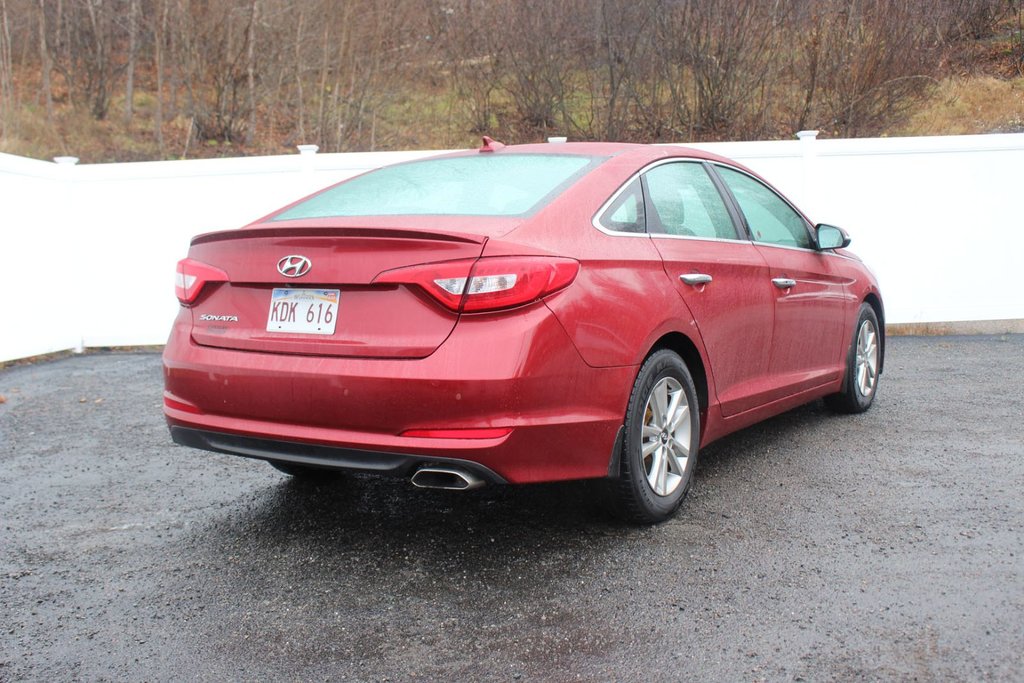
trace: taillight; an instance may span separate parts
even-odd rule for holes
[[[482,312],[516,307],[532,302],[566,287],[576,278],[580,263],[570,258],[534,256],[514,256],[456,260],[402,268],[381,273],[373,282],[417,285],[451,311]]]
[[[223,270],[199,261],[187,258],[178,262],[175,277],[175,294],[182,304],[190,304],[196,299],[207,282],[224,282],[228,280],[228,275]]]
[[[401,268],[381,273],[374,279],[373,283],[384,283],[417,285],[446,307],[454,311],[459,310],[463,296],[463,287],[458,287],[455,283],[461,279],[464,284],[472,269],[475,259],[465,259]]]

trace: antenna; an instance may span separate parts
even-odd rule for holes
[[[491,152],[504,148],[504,144],[491,138],[491,137],[484,135],[482,138],[483,145],[477,150],[482,153]]]

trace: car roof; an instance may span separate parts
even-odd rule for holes
[[[604,157],[613,157],[634,162],[639,166],[662,159],[675,157],[692,158],[723,163],[749,170],[736,161],[707,151],[675,144],[647,144],[612,142],[547,142],[497,146],[492,149],[477,148],[455,152],[444,156],[468,156],[487,153],[502,154],[562,154]]]

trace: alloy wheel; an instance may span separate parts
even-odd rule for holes
[[[672,494],[683,482],[690,451],[692,420],[689,402],[680,382],[672,377],[664,377],[656,383],[648,397],[645,409],[641,440],[641,455],[647,481],[654,493],[664,497]]]
[[[858,332],[856,351],[856,380],[859,393],[865,397],[871,396],[876,386],[879,354],[877,339],[877,332],[873,323],[869,320],[863,320]]]

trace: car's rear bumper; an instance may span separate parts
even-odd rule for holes
[[[605,476],[636,369],[631,367],[593,368],[584,363],[558,322],[542,303],[511,314],[464,317],[447,341],[430,357],[416,360],[323,357],[273,354],[198,346],[190,337],[188,316],[179,316],[165,351],[165,414],[171,428],[191,446],[255,457],[332,467],[403,474],[418,464],[457,462],[470,470],[477,464],[485,480],[524,483]],[[436,430],[499,429],[500,435],[477,438],[407,436],[409,430]]]
[[[489,483],[496,484],[508,483],[504,478],[487,468],[474,462],[460,459],[432,457],[364,450],[325,445],[285,441],[208,431],[172,425],[170,430],[173,441],[181,445],[211,451],[258,459],[278,461],[300,465],[330,469],[340,469],[403,477],[411,476],[420,467],[441,465],[461,469],[472,473]]]

